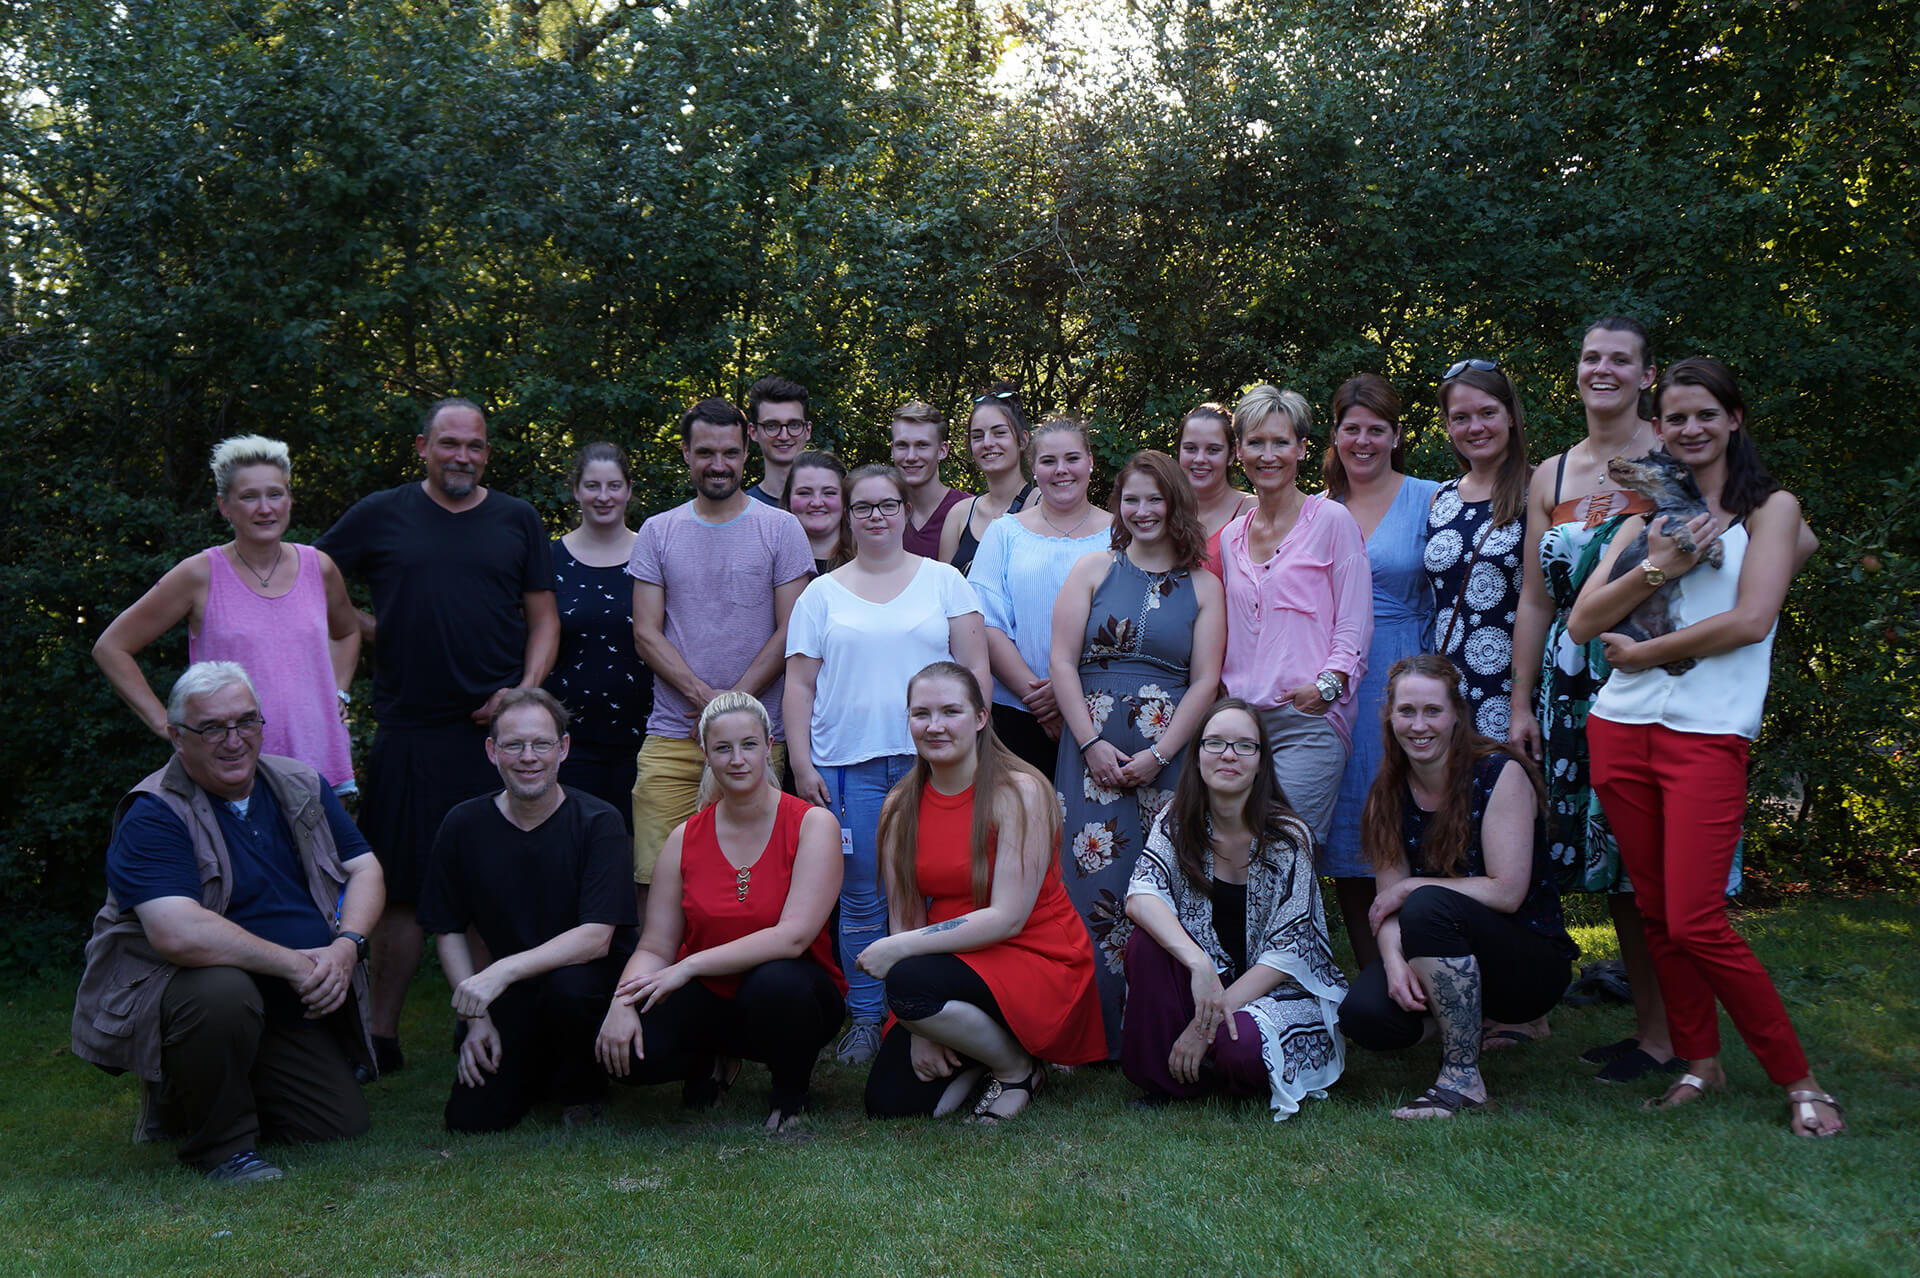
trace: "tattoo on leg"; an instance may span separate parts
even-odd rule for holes
[[[1478,1063],[1482,1038],[1482,981],[1477,959],[1471,956],[1415,959],[1410,964],[1427,991],[1430,1008],[1440,1029],[1442,1059],[1439,1082],[1450,1089],[1462,1091],[1481,1087]]]

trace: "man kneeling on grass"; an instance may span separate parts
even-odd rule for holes
[[[556,780],[568,750],[565,707],[542,688],[503,693],[485,747],[506,788],[459,804],[448,813],[431,850],[418,911],[423,929],[437,934],[438,955],[453,990],[452,1005],[462,1020],[456,1080],[444,1114],[449,1131],[497,1131],[514,1127],[543,1095],[561,1104],[567,1126],[598,1118],[608,1079],[593,1055],[600,1020],[632,945],[636,919],[629,845],[623,820],[609,804],[582,791],[565,791]],[[471,926],[493,961],[478,963],[467,935]]]
[[[175,756],[121,799],[106,862],[109,895],[94,924],[72,1024],[73,1054],[115,1073],[132,1070],[144,1081],[136,1144],[178,1133],[180,1159],[218,1182],[278,1180],[282,1171],[257,1154],[263,1135],[301,1142],[360,1136],[370,1124],[355,1072],[374,1069],[362,957],[385,898],[382,868],[324,780],[305,763],[260,753],[264,720],[253,685],[237,662],[193,664],[173,687],[166,710]]]

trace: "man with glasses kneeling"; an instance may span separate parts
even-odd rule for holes
[[[421,927],[437,935],[437,951],[462,1022],[454,1086],[445,1110],[446,1127],[455,1132],[503,1131],[514,1126],[543,1098],[559,1103],[567,1127],[599,1118],[608,1077],[594,1057],[595,1038],[621,971],[633,949],[637,922],[626,828],[617,811],[601,798],[558,785],[559,768],[568,755],[567,710],[550,693],[538,688],[503,692],[485,745],[505,788],[454,806],[443,821],[429,856],[419,909]],[[476,956],[468,931],[476,932],[487,953]]]
[[[370,1123],[354,1068],[372,1066],[362,935],[377,921],[386,898],[381,866],[323,778],[305,763],[260,753],[264,721],[253,685],[239,663],[212,660],[193,665],[173,687],[166,710],[175,756],[121,799],[106,860],[108,897],[94,924],[72,1026],[73,1054],[117,1074],[131,1069],[144,1081],[136,1143],[178,1135],[178,1158],[215,1181],[237,1183],[278,1179],[282,1171],[257,1153],[262,1138],[317,1142],[361,1135]]]

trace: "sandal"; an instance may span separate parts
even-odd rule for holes
[[[1475,1100],[1451,1089],[1435,1084],[1410,1103],[1393,1113],[1393,1117],[1405,1121],[1452,1118],[1458,1113],[1479,1110],[1489,1103],[1485,1100]]]
[[[1798,1136],[1809,1139],[1827,1139],[1838,1135],[1846,1130],[1843,1107],[1831,1094],[1821,1091],[1804,1089],[1787,1092],[1790,1115],[1790,1129]],[[1831,1108],[1836,1118],[1841,1120],[1838,1126],[1828,1131],[1820,1131],[1817,1126],[1818,1114],[1813,1106],[1823,1104]]]
[[[1705,1098],[1709,1093],[1723,1091],[1725,1084],[1711,1085],[1704,1079],[1689,1072],[1685,1073],[1657,1098],[1650,1098],[1643,1102],[1641,1107],[1643,1111],[1653,1111],[1664,1110],[1690,1104]],[[1682,1088],[1690,1089],[1694,1094],[1691,1098],[1681,1098],[1680,1093]]]
[[[974,1106],[969,1122],[987,1126],[997,1126],[1018,1116],[1042,1089],[1046,1080],[1046,1068],[1035,1059],[1028,1074],[1022,1079],[1012,1082],[1004,1082],[996,1078],[991,1078],[981,1096]],[[1025,1092],[1028,1100],[1018,1109],[1009,1114],[1001,1114],[993,1107],[1009,1092]]]
[[[782,1134],[794,1130],[809,1110],[809,1093],[805,1091],[793,1093],[783,1093],[776,1090],[770,1095],[769,1110],[764,1129],[770,1134]]]
[[[1535,1035],[1523,1029],[1517,1028],[1484,1029],[1481,1049],[1483,1053],[1502,1050],[1508,1047],[1530,1044],[1535,1041]]]
[[[728,1092],[739,1076],[743,1065],[739,1058],[715,1057],[710,1069],[704,1073],[697,1071],[684,1081],[682,1093],[682,1106],[689,1109],[716,1109],[722,1104]]]
[[[1580,1053],[1578,1058],[1581,1062],[1598,1066],[1606,1065],[1618,1058],[1640,1049],[1640,1040],[1635,1037],[1627,1037],[1606,1044],[1590,1048]]]

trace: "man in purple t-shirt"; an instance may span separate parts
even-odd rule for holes
[[[636,649],[655,675],[655,701],[638,761],[633,798],[635,874],[642,900],[661,848],[674,827],[694,814],[703,758],[694,737],[700,713],[716,693],[734,688],[760,697],[770,714],[775,742],[783,741],[780,711],[783,688],[785,636],[790,612],[814,568],[810,545],[798,520],[790,513],[753,500],[740,488],[747,450],[747,419],[732,402],[714,397],[695,404],[683,414],[680,425],[683,453],[697,494],[690,502],[646,519],[636,536],[627,571],[634,580],[634,628]],[[777,777],[784,764],[784,745],[772,747],[771,771]]]

